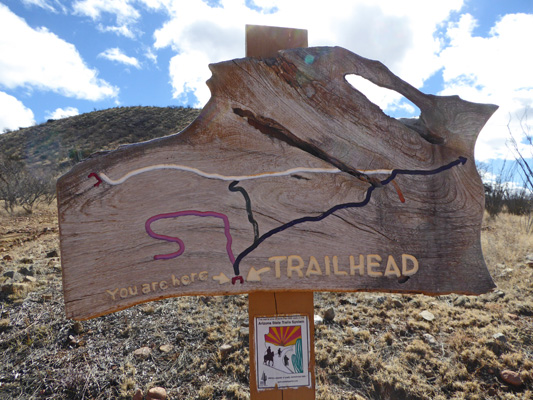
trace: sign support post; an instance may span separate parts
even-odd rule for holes
[[[314,315],[313,292],[300,292],[288,291],[286,292],[262,292],[249,294],[249,315],[250,333],[249,337],[250,345],[250,391],[252,400],[310,400],[315,398],[314,325]],[[255,329],[254,318],[261,316],[292,315],[307,315],[309,323],[309,335],[310,339],[309,348],[310,352],[309,357],[309,365],[308,369],[311,376],[311,387],[300,387],[296,389],[274,390],[259,391],[257,384],[258,380],[255,362],[255,353],[256,349],[255,336]]]
[[[283,292],[255,292],[248,295],[250,333],[249,337],[250,373],[250,391],[252,400],[308,400],[315,399],[314,320],[314,314],[313,291],[306,292],[287,291]],[[309,370],[311,377],[311,387],[300,387],[296,389],[279,389],[259,391],[257,383],[258,381],[255,357],[256,348],[255,337],[255,318],[262,316],[293,315],[306,315],[309,322]],[[299,47],[308,47],[307,31],[295,29],[260,26],[246,26],[246,57],[272,57],[280,50]]]

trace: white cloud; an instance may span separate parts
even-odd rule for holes
[[[121,35],[128,38],[133,39],[136,37],[136,33],[127,25],[111,26],[105,26],[101,23],[96,26],[99,31],[102,32],[109,32],[114,33],[120,36]]]
[[[103,58],[130,66],[140,69],[140,65],[139,61],[134,57],[130,57],[125,54],[118,48],[110,48],[99,54],[98,56]]]
[[[7,130],[15,130],[21,127],[27,127],[35,124],[34,116],[33,112],[20,101],[14,97],[4,92],[0,91],[0,134]]]
[[[95,27],[102,32],[109,32],[132,39],[135,39],[144,33],[137,27],[141,19],[140,5],[146,9],[152,11],[164,9],[169,0],[76,0],[72,6],[74,14],[91,18],[95,22],[99,22]],[[110,25],[100,22],[106,19],[106,14],[112,16],[115,20],[115,25]],[[182,2],[180,7],[187,8],[189,5]],[[27,0],[30,1],[52,1],[50,0]]]
[[[65,6],[58,0],[22,0],[23,4],[27,6],[36,6],[55,13],[61,12],[65,13],[67,11]]]
[[[211,76],[206,64],[244,56],[244,25],[249,24],[284,26],[309,29],[309,46],[339,45],[366,57],[380,60],[405,80],[418,87],[440,68],[438,56],[442,43],[433,36],[438,26],[445,22],[452,11],[457,11],[463,6],[463,0],[442,1],[414,0],[383,0],[378,3],[372,0],[331,0],[327,2],[316,0],[256,0],[255,4],[269,13],[251,10],[244,5],[244,1],[221,0],[220,7],[210,7],[201,0],[188,0],[186,8],[180,0],[168,0],[157,3],[159,7],[164,6],[169,15],[169,20],[155,32],[155,49],[170,47],[178,53],[170,62],[170,74],[175,98],[181,97],[185,91],[193,92],[199,100],[197,106],[203,105],[210,97],[204,82]],[[380,106],[384,108],[396,105],[400,96],[393,96]]]
[[[54,111],[52,112],[48,112],[46,116],[46,119],[60,119],[69,117],[79,115],[79,111],[77,108],[73,107],[68,107],[66,108],[58,108]]]
[[[157,56],[151,48],[147,48],[145,51],[144,56],[152,62],[152,63],[157,64]]]
[[[351,74],[351,75],[346,76],[347,81],[356,89],[364,94],[372,102],[377,105],[389,115],[395,114],[398,117],[409,117],[418,116],[420,112],[418,108],[416,108],[406,99],[401,94],[389,89],[383,88],[360,76]]]
[[[446,95],[457,94],[466,100],[477,102],[498,104],[500,108],[494,115],[480,134],[476,148],[476,157],[481,160],[510,157],[506,144],[508,137],[508,126],[519,139],[523,131],[519,121],[525,111],[533,107],[533,75],[530,70],[533,63],[533,53],[526,48],[527,38],[533,37],[533,14],[507,14],[495,24],[486,38],[474,36],[473,31],[477,23],[471,15],[465,13],[457,23],[449,25],[447,32],[451,45],[441,52],[445,89],[440,93]],[[527,127],[532,128],[533,120],[521,121]]]
[[[451,12],[460,10],[464,0],[406,0],[399,2],[395,0],[339,0],[254,0],[255,10],[248,8],[243,0],[220,0],[218,6],[210,7],[205,0],[189,0],[185,3],[181,0],[76,0],[73,5],[76,14],[86,16],[98,22],[97,28],[102,31],[111,31],[127,37],[133,37],[140,32],[135,26],[140,20],[140,8],[167,12],[169,20],[154,33],[155,49],[170,47],[177,53],[168,64],[174,98],[186,97],[187,93],[195,95],[198,100],[197,106],[203,105],[210,97],[204,82],[211,76],[207,64],[244,56],[244,28],[246,24],[296,27],[309,30],[309,42],[310,46],[339,45],[366,57],[380,60],[405,80],[418,87],[441,67],[438,55],[443,43],[433,35],[438,27],[447,21]],[[382,108],[397,107],[400,96],[386,96],[386,103],[380,104]],[[108,26],[101,23],[106,13],[116,19],[116,25]]]
[[[97,77],[97,71],[88,67],[84,62],[75,47],[44,28],[33,29],[22,19],[13,13],[5,6],[0,3],[0,55],[0,86],[12,89],[18,87],[32,88],[56,92],[68,97],[93,100],[116,97],[119,89]]]
[[[198,51],[192,51],[185,54],[179,54],[171,59],[169,67],[171,81],[173,88],[173,94],[174,98],[181,99],[186,102],[188,93],[194,94],[199,102],[194,106],[203,106],[210,97],[210,92],[205,83],[209,75],[209,70],[206,72],[202,70],[198,71],[199,65],[207,66],[210,61],[208,57],[205,53]]]
[[[116,26],[104,26],[102,23],[97,26],[101,31],[107,32],[111,32],[131,38],[136,36],[135,31],[132,26],[137,22],[140,17],[140,12],[131,4],[134,2],[127,0],[76,0],[73,5],[74,14],[85,16],[90,18],[94,21],[102,20],[103,14],[113,14],[116,18]]]
[[[99,19],[103,13],[110,13],[115,14],[118,22],[128,22],[137,20],[140,16],[139,12],[130,4],[130,1],[116,0],[78,0],[73,3],[73,8],[75,12],[89,17],[95,20]]]

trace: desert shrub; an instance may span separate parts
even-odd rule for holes
[[[503,211],[504,201],[506,195],[506,191],[505,187],[501,184],[497,183],[484,183],[485,191],[485,208],[491,217],[495,217]]]
[[[484,183],[485,201],[485,208],[491,218],[493,218],[505,211],[511,214],[525,217],[530,219],[533,214],[533,193],[528,189],[523,187],[520,189],[513,189],[511,185],[513,174],[508,171],[504,178],[503,169],[501,174],[496,176],[495,180]]]
[[[69,158],[74,164],[80,162],[84,159],[90,156],[94,151],[89,149],[85,149],[71,148],[68,152],[68,156]]]
[[[505,200],[505,205],[506,209],[509,214],[516,215],[521,217],[520,224],[526,233],[533,233],[533,195],[525,189],[520,190],[512,192],[508,194]]]
[[[4,209],[12,215],[16,206],[21,206],[27,213],[31,213],[35,204],[42,202],[51,203],[55,197],[55,181],[52,172],[43,170],[33,171],[29,171],[24,162],[19,159],[0,156],[0,200],[3,200]]]
[[[528,119],[528,108],[526,108],[522,116],[519,117],[519,124],[522,132],[516,133],[511,132],[510,124],[508,125],[509,137],[508,146],[512,152],[517,164],[518,175],[521,177],[523,183],[523,187],[527,189],[532,193],[533,191],[533,137],[532,126]]]
[[[517,203],[512,205],[513,209],[508,211],[517,213],[524,216],[524,225],[527,232],[532,234],[533,230],[533,139],[532,126],[528,119],[528,114],[530,110],[526,107],[523,114],[519,118],[519,124],[522,132],[514,134],[511,130],[509,123],[508,128],[510,138],[508,142],[508,146],[514,155],[517,166],[518,173],[523,183],[524,191],[527,194],[521,197]]]
[[[514,215],[522,216],[530,214],[533,210],[533,196],[524,189],[521,190],[508,193],[505,200],[505,204],[508,212]]]

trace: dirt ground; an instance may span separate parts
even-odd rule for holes
[[[144,392],[157,385],[166,388],[169,399],[249,399],[248,320],[246,296],[176,298],[141,305],[113,314],[83,322],[69,321],[64,316],[57,219],[54,207],[38,209],[31,215],[0,216],[0,399],[131,399],[138,387]],[[330,307],[336,312],[333,320],[315,325],[316,399],[533,399],[533,234],[526,234],[521,218],[502,214],[498,218],[484,220],[482,241],[485,259],[498,288],[493,292],[478,297],[453,295],[434,297],[414,295],[315,293],[315,314],[322,316]],[[233,350],[225,357],[221,356],[220,346],[230,344]]]

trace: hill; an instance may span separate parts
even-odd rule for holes
[[[189,125],[198,115],[200,110],[191,108],[173,107],[120,107],[97,111],[57,120],[49,120],[45,123],[0,135],[0,155],[22,159],[30,167],[42,167],[60,172],[74,163],[97,151],[114,149],[123,144],[140,142],[179,132]]]

